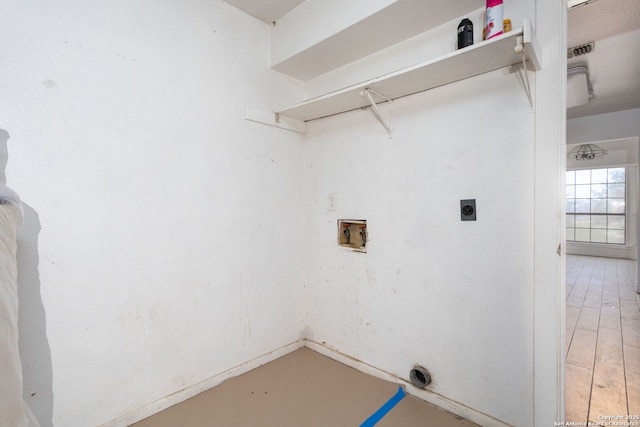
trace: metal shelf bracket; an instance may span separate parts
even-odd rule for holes
[[[372,94],[377,96],[390,104],[391,106],[392,100],[384,96],[369,88],[365,88],[360,94],[362,98],[368,99],[370,105],[370,109],[373,114],[386,130],[390,138],[392,132],[390,122],[386,120],[382,117],[381,113],[374,99],[373,98]]]
[[[537,41],[533,35],[533,29],[529,20],[525,20],[523,27],[523,34],[517,37],[516,41],[516,45],[514,49],[516,53],[522,55],[522,65],[523,81],[525,86],[525,90],[531,107],[533,108],[533,95],[529,79],[527,63],[528,61],[535,72],[541,69],[540,59],[538,56],[538,52],[540,52]]]

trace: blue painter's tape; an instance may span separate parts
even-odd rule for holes
[[[372,427],[376,424],[392,409],[405,397],[405,393],[401,386],[399,387],[397,393],[391,398],[372,415],[359,426],[362,427]]]

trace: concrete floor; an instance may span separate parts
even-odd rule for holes
[[[213,426],[236,427],[295,427],[359,426],[391,398],[399,390],[397,385],[367,375],[306,348],[302,348],[274,361],[240,376],[233,378],[210,390],[133,425],[137,427],[209,427]],[[469,427],[477,425],[411,396],[406,395],[375,427],[443,427]]]
[[[635,292],[636,262],[631,260],[615,259],[567,255],[566,344],[566,421],[602,423],[602,416],[640,416],[640,296]]]

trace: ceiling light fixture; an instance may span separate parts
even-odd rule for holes
[[[575,158],[575,160],[592,160],[597,157],[601,157],[607,154],[607,151],[598,146],[594,144],[581,144],[568,152],[567,156],[570,158]]]
[[[585,66],[576,66],[567,69],[567,108],[575,107],[581,105],[587,104],[595,97],[592,85],[590,80],[589,69]]]

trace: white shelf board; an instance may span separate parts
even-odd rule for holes
[[[526,20],[523,27],[432,60],[425,62],[302,102],[275,112],[279,115],[302,121],[307,121],[369,106],[369,101],[360,95],[364,89],[369,88],[390,99],[394,99],[423,91],[522,62],[522,54],[515,51],[522,39],[525,53],[533,69],[537,70],[541,67],[539,49],[529,22]]]
[[[469,14],[485,6],[485,0],[458,0],[452,1],[430,0],[397,0],[388,1],[388,5],[370,14],[366,18],[347,24],[345,19],[337,20],[344,23],[344,27],[331,34],[323,33],[327,26],[326,18],[316,16],[317,11],[310,2],[302,5],[295,13],[297,20],[293,22],[286,17],[273,27],[271,40],[272,68],[299,80],[306,81],[430,30],[444,23]],[[299,51],[285,53],[283,46],[294,46],[298,43],[291,43],[291,38],[299,39],[307,39],[306,48],[298,46]],[[304,22],[304,34],[289,33],[288,28],[295,22],[297,31],[301,28],[298,19]],[[361,3],[373,4],[381,2],[363,1]],[[360,10],[367,9],[364,5],[356,8]],[[301,16],[305,9],[309,14]],[[337,11],[331,9],[332,15]],[[316,2],[317,6],[323,2]]]

